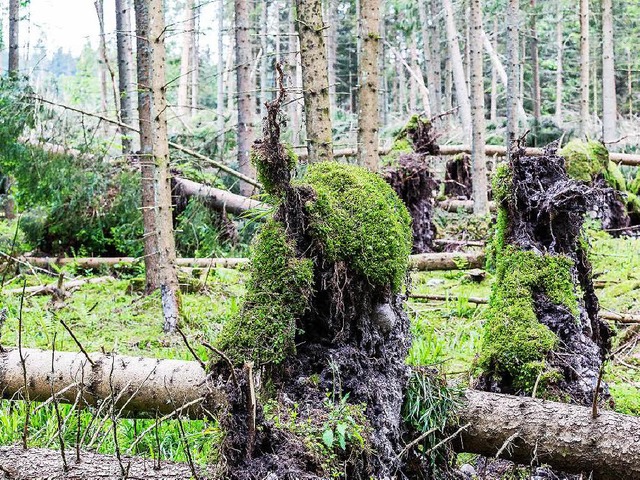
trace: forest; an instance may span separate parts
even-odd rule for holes
[[[67,0],[0,0],[0,479],[464,480],[640,480],[640,2],[633,0]]]

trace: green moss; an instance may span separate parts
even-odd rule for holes
[[[512,173],[508,164],[504,163],[498,165],[492,178],[492,191],[494,202],[500,203],[508,199],[510,196],[513,189],[512,182]]]
[[[565,158],[565,164],[568,175],[576,180],[582,181],[588,183],[592,182],[599,173],[604,173],[609,163],[609,154],[606,148],[602,143],[592,140],[585,142],[576,139],[568,143],[565,147],[560,150],[559,154]]]
[[[218,339],[219,345],[235,363],[240,363],[250,360],[258,364],[269,362],[278,364],[295,351],[296,320],[306,311],[313,289],[313,263],[311,259],[297,258],[294,245],[287,239],[284,228],[278,221],[270,220],[263,227],[253,246],[250,274],[244,305],[240,314],[226,323]]]
[[[567,307],[576,318],[579,313],[571,272],[574,263],[570,258],[559,255],[538,254],[532,251],[522,251],[507,245],[503,250],[499,258],[497,268],[497,279],[493,289],[484,330],[479,365],[484,370],[500,375],[511,376],[514,387],[530,394],[539,375],[541,388],[558,374],[553,371],[545,371],[545,360],[548,353],[556,346],[557,338],[546,326],[538,322],[534,308],[533,293],[543,292],[553,303]]]
[[[401,155],[413,152],[413,145],[409,137],[414,133],[421,123],[426,126],[430,126],[430,120],[424,117],[417,115],[412,115],[406,124],[396,135],[391,149],[388,154],[382,157],[382,163],[386,165],[395,165]]]
[[[640,416],[640,395],[636,386],[622,384],[614,384],[610,386],[610,391],[615,401],[615,409],[617,412],[631,415]]]
[[[636,175],[634,179],[631,182],[627,190],[637,196],[638,195],[640,195],[640,170],[639,170]]]
[[[260,151],[252,147],[250,159],[252,164],[256,167],[257,177],[264,189],[268,194],[279,197],[284,193],[280,190],[279,183],[283,180],[280,178],[281,172],[275,169],[267,157]],[[297,156],[290,145],[283,145],[285,150],[285,154],[289,171],[293,170],[297,163]]]
[[[619,191],[626,191],[627,187],[626,184],[626,180],[618,165],[611,161],[607,161],[607,169],[603,172],[605,180],[609,186]]]
[[[412,242],[411,219],[403,203],[389,185],[377,175],[363,168],[351,165],[326,162],[311,165],[302,181],[312,187],[316,193],[316,200],[305,205],[310,217],[311,234],[318,239],[327,258],[332,261],[344,261],[356,272],[364,276],[371,284],[381,287],[389,285],[396,292],[405,279]]]
[[[640,197],[636,194],[630,192],[626,192],[626,196],[627,208],[629,212],[638,213],[640,213]]]

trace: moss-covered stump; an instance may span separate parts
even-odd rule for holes
[[[439,149],[431,122],[427,119],[414,115],[396,137],[392,150],[384,159],[391,165],[384,169],[383,176],[402,200],[409,212],[413,221],[413,253],[423,253],[433,251],[433,243],[436,233],[436,228],[432,221],[435,204],[435,196],[438,191],[438,183],[431,173],[427,157],[438,153]]]
[[[576,139],[571,141],[558,152],[565,160],[565,164],[568,176],[574,179],[597,188],[598,195],[591,196],[588,210],[590,215],[601,222],[603,229],[612,230],[614,234],[621,232],[630,225],[629,213],[632,209],[632,200],[628,198],[626,179],[616,164],[609,160],[609,153],[604,144],[594,140],[584,142]]]
[[[226,436],[220,457],[226,461],[220,468],[220,477],[235,479],[390,478],[405,468],[398,454],[404,446],[401,410],[409,374],[405,361],[410,343],[409,322],[402,308],[403,297],[399,293],[405,278],[411,246],[410,218],[400,199],[380,177],[359,167],[330,163],[311,164],[303,178],[290,183],[291,155],[279,144],[278,101],[270,103],[264,138],[254,145],[254,158],[261,181],[276,206],[272,218],[268,220],[253,245],[251,273],[247,295],[240,314],[224,326],[217,343],[228,359],[213,365],[211,374],[228,391],[231,400],[226,410],[219,413]],[[230,374],[229,363],[233,363],[235,379]]]
[[[602,363],[609,351],[611,332],[608,326],[598,318],[598,302],[591,279],[591,270],[586,251],[588,247],[581,234],[584,213],[587,211],[593,189],[567,175],[564,159],[556,155],[554,148],[549,148],[542,157],[525,157],[522,150],[515,151],[510,164],[500,166],[494,178],[494,197],[499,205],[497,227],[493,245],[496,262],[496,278],[489,304],[478,365],[483,370],[477,387],[489,391],[564,399],[578,404],[591,405]],[[606,387],[604,392],[600,398],[607,399]]]

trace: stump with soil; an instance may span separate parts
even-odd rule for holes
[[[254,143],[254,158],[260,180],[276,208],[253,245],[251,275],[242,312],[224,326],[217,343],[229,359],[213,365],[211,377],[227,390],[229,402],[219,416],[226,435],[221,454],[220,477],[235,479],[315,479],[342,476],[349,479],[392,478],[406,468],[399,454],[404,429],[401,412],[410,371],[405,362],[410,342],[409,321],[403,310],[400,289],[405,277],[411,245],[411,219],[399,198],[379,176],[358,167],[334,163],[311,164],[302,180],[290,182],[295,159],[279,141],[279,111],[284,91],[268,107],[263,139]]]
[[[436,235],[436,229],[433,223],[433,214],[435,206],[435,196],[438,191],[438,183],[431,173],[427,157],[438,153],[439,149],[431,122],[427,119],[414,115],[396,138],[391,155],[397,152],[397,164],[386,168],[383,173],[385,179],[402,200],[411,215],[413,228],[413,253],[423,253],[433,251],[433,241]]]
[[[469,155],[465,154],[461,154],[446,162],[444,193],[446,197],[460,199],[472,199],[472,193],[471,160]]]
[[[591,277],[591,268],[587,255],[588,246],[581,232],[584,214],[588,209],[594,188],[567,176],[564,159],[556,154],[554,147],[549,147],[542,157],[526,157],[522,149],[515,149],[510,164],[500,166],[494,179],[494,194],[499,206],[496,232],[493,245],[496,262],[496,279],[490,300],[479,364],[483,372],[478,384],[479,389],[491,391],[560,399],[583,405],[591,405],[598,384],[603,362],[610,349],[611,330],[598,316],[598,303]],[[601,400],[608,398],[606,387],[602,384]]]

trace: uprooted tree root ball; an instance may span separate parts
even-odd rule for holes
[[[520,149],[514,150],[510,164],[500,166],[494,178],[493,192],[499,207],[493,247],[496,270],[496,279],[490,300],[480,358],[478,363],[483,372],[478,385],[480,389],[498,392],[541,396],[561,399],[584,405],[591,405],[602,364],[609,351],[611,332],[608,326],[598,318],[598,304],[591,278],[591,269],[587,256],[588,246],[582,236],[583,216],[589,205],[589,196],[597,194],[597,190],[570,178],[566,172],[564,159],[555,154],[555,148],[549,147],[542,157],[526,157]],[[600,398],[607,399],[606,389]]]
[[[385,159],[391,165],[384,170],[384,177],[406,206],[413,221],[413,253],[433,252],[433,241],[436,235],[436,230],[433,220],[433,214],[435,207],[435,195],[438,191],[438,181],[433,177],[427,157],[438,153],[439,148],[436,142],[437,138],[430,120],[414,115],[396,137],[392,150]]]
[[[217,344],[229,358],[214,365],[211,374],[228,391],[230,400],[219,419],[227,434],[222,448],[220,476],[233,479],[390,478],[407,469],[407,455],[399,455],[406,443],[402,409],[410,371],[405,362],[410,344],[409,321],[403,310],[400,288],[405,278],[411,246],[411,219],[399,198],[381,178],[359,167],[330,163],[312,164],[301,180],[290,183],[291,156],[279,142],[278,112],[282,95],[269,105],[263,139],[253,146],[260,179],[276,205],[273,218],[268,221],[254,244],[248,293],[240,315],[224,326]],[[230,363],[235,367],[231,378]]]

